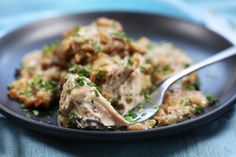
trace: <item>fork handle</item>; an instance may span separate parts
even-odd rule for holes
[[[171,85],[180,79],[188,75],[193,72],[198,70],[202,68],[217,62],[221,61],[230,57],[236,55],[236,46],[232,46],[232,47],[226,49],[204,60],[191,66],[176,74],[175,74],[169,78],[165,81],[163,83],[160,87],[163,92],[161,93],[165,93]]]

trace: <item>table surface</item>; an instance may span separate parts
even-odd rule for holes
[[[0,116],[0,157],[23,157],[27,156],[46,157],[83,156],[111,156],[115,157],[126,156],[145,156],[149,157],[153,156],[170,157],[236,157],[236,113],[234,108],[233,108],[220,118],[208,124],[186,132],[169,137],[155,139],[147,141],[129,142],[106,142],[70,141],[45,135],[29,130]],[[76,12],[80,12],[96,10],[137,10],[153,12],[165,14],[179,17],[200,22],[201,17],[192,17],[184,12],[174,4],[177,2],[195,9],[198,11],[210,11],[227,20],[231,24],[236,26],[236,0],[230,0],[219,1],[211,0],[167,0],[163,1],[157,0],[121,0],[117,1],[101,0],[69,0],[71,1],[64,0],[60,1],[54,0],[43,0],[39,1],[21,0],[9,0],[5,1],[0,1],[0,36],[11,30],[24,24],[47,17]]]

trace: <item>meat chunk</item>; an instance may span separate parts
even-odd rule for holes
[[[119,87],[119,91],[120,99],[118,102],[118,103],[122,109],[122,111],[121,109],[123,115],[127,114],[128,112],[137,106],[137,105],[145,100],[143,95],[142,92],[143,89],[147,89],[150,88],[151,84],[151,80],[149,75],[146,75],[143,73],[138,69],[136,69],[126,81]]]
[[[69,75],[67,80],[63,87],[60,100],[59,114],[58,119],[60,125],[67,127],[73,127],[85,129],[99,129],[97,130],[110,129],[116,127],[128,126],[128,123],[111,105],[99,92],[94,84],[87,78],[76,75]]]
[[[85,64],[90,63],[97,59],[97,57],[100,52],[105,53],[111,56],[116,55],[123,57],[129,54],[130,49],[129,42],[126,36],[120,23],[116,21],[104,18],[100,18],[95,22],[89,25],[75,29],[74,28],[75,32],[71,31],[67,32],[65,36],[66,36],[59,45],[54,51],[54,56],[56,64],[63,66],[67,66],[73,64],[73,63],[78,64]]]
[[[123,59],[123,60],[118,56],[110,57],[106,55],[100,55],[100,56],[93,65],[94,70],[91,75],[90,79],[97,84],[98,84],[101,89],[103,95],[108,99],[116,99],[119,93],[119,87],[129,78],[131,74],[134,70],[132,67],[128,65],[128,59]]]

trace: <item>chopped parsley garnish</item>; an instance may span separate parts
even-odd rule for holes
[[[90,82],[86,84],[89,86],[92,87],[97,87],[95,83],[91,82]]]
[[[158,109],[160,105],[156,104],[154,104],[153,107],[154,109]]]
[[[76,83],[80,86],[84,86],[86,84],[84,82],[85,78],[81,77],[77,77],[75,80]]]
[[[28,112],[25,116],[26,118],[31,119],[32,117]]]
[[[146,68],[144,66],[140,66],[140,70],[141,72],[145,72]]]
[[[185,89],[190,90],[199,90],[199,82],[194,82],[196,83],[184,83],[183,86]]]
[[[140,112],[142,116],[146,114],[146,112],[144,110],[144,104],[140,103],[139,103],[137,107],[139,108],[139,112]]]
[[[133,61],[132,61],[129,59],[127,63],[130,67],[131,66],[133,65]]]
[[[138,108],[144,108],[144,104],[143,103],[139,103],[138,106]]]
[[[216,102],[215,97],[214,99],[213,95],[209,94],[207,95],[206,96],[207,100],[209,104],[212,104]]]
[[[148,88],[144,88],[140,91],[140,95],[143,96],[144,96],[145,102],[149,104],[152,103],[151,99],[149,95],[149,89]]]
[[[132,122],[134,118],[138,117],[137,116],[136,113],[135,113],[132,111],[131,111],[126,115],[124,117],[127,121]]]
[[[123,39],[125,41],[129,41],[130,40],[128,36],[123,32],[117,32],[119,31],[115,32],[112,34],[116,37]]]
[[[77,64],[73,64],[68,70],[69,73],[76,73],[78,68],[78,65]]]
[[[196,114],[199,114],[204,112],[204,108],[199,106],[195,108],[196,112]]]
[[[45,46],[44,45],[43,51],[43,55],[47,56],[51,56],[54,50],[59,46],[59,42],[54,42],[49,44]]]
[[[88,68],[84,66],[83,67],[79,67],[77,64],[73,64],[71,68],[68,69],[68,73],[76,73],[81,76],[83,76],[89,78],[90,76],[90,72]]]
[[[23,66],[22,69],[26,71],[31,71],[36,69],[36,67],[34,66],[30,66],[26,67],[28,66]]]
[[[72,88],[65,88],[65,92],[70,94],[72,90]]]
[[[190,65],[191,64],[187,63],[183,65],[184,68],[188,68]]]
[[[170,66],[168,65],[165,66],[161,68],[163,69],[161,69],[163,73],[164,72],[166,74],[170,73],[172,71]]]
[[[78,74],[81,76],[88,77],[86,78],[90,77],[90,72],[86,67],[82,67],[78,70]]]
[[[33,96],[33,95],[32,91],[20,91],[19,94],[23,96],[29,97]]]
[[[98,71],[95,75],[97,81],[104,81],[105,77],[105,72],[103,71]]]
[[[98,96],[99,98],[99,94],[97,90],[94,91],[94,92],[97,98]]]
[[[127,103],[131,103],[133,99],[132,98],[131,96],[127,96],[125,100],[126,100]]]
[[[101,90],[95,83],[91,82],[87,83],[88,86],[93,87],[95,87],[100,93]]]
[[[77,115],[75,113],[71,112],[70,114],[69,112],[68,119],[71,121],[73,121],[77,119]]]
[[[191,103],[191,101],[186,99],[182,99],[180,102],[181,105],[186,106],[190,105]]]
[[[128,122],[132,122],[134,118],[131,116],[128,115],[124,116],[125,120],[130,121]]]
[[[108,103],[109,101],[111,105],[113,102],[113,100],[112,99],[108,99]]]
[[[75,37],[79,31],[81,27],[82,26],[78,25],[74,27],[74,32],[73,30],[72,36]]]
[[[102,51],[101,45],[97,44],[94,44],[94,47],[95,53],[98,53]]]
[[[156,46],[155,45],[151,43],[147,45],[147,49],[152,49]]]
[[[55,94],[55,93],[57,90],[57,83],[58,85],[57,81],[53,80],[47,80],[45,79],[41,76],[38,76],[34,77],[31,83],[31,86],[37,90],[44,90],[49,91],[53,94]]]
[[[38,116],[39,115],[39,111],[37,110],[32,110],[32,112],[34,116]]]
[[[152,63],[152,59],[150,58],[146,58],[145,61],[145,63],[150,64]]]
[[[23,108],[22,111],[24,112],[28,112],[30,110],[26,108]]]
[[[137,37],[136,41],[140,41],[141,39],[146,38],[144,36],[140,36],[138,37]]]

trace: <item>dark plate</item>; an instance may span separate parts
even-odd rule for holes
[[[201,90],[206,93],[213,93],[220,101],[222,105],[213,105],[202,114],[189,120],[168,126],[153,129],[144,131],[92,131],[71,129],[58,127],[56,115],[57,104],[49,111],[41,112],[41,115],[32,119],[25,118],[26,112],[22,111],[19,104],[7,97],[7,85],[15,79],[14,76],[15,70],[19,67],[23,56],[27,53],[35,49],[40,49],[43,45],[60,38],[63,31],[77,24],[88,24],[93,20],[101,16],[115,19],[121,22],[124,26],[126,32],[133,37],[146,36],[156,41],[165,40],[175,43],[179,47],[185,50],[195,61],[199,61],[210,56],[219,51],[231,46],[230,42],[202,26],[189,22],[173,18],[153,14],[129,12],[95,12],[93,13],[87,13],[70,15],[53,18],[37,22],[20,28],[4,36],[0,41],[0,111],[8,118],[14,120],[21,125],[26,126],[37,131],[62,137],[90,139],[134,139],[168,135],[204,124],[220,116],[235,103],[236,83],[236,76],[234,70],[236,67],[235,57],[213,65],[204,69],[199,72],[201,81]]]

